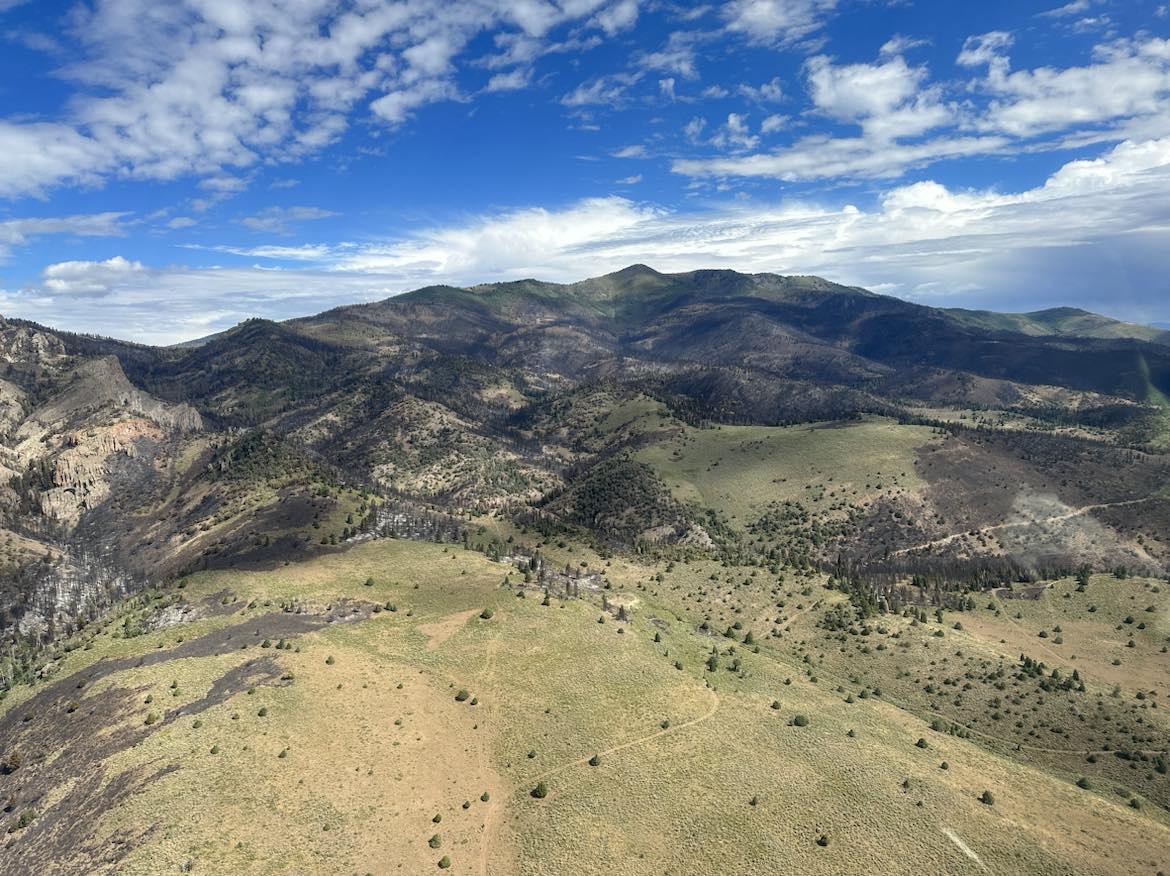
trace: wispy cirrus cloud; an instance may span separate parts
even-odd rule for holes
[[[70,235],[86,237],[118,237],[126,234],[125,222],[131,214],[124,211],[109,211],[101,213],[55,217],[32,217],[0,220],[0,261],[4,260],[13,248],[24,245],[36,238],[51,235]]]
[[[238,223],[253,230],[281,234],[289,234],[293,227],[302,222],[330,218],[338,215],[336,212],[317,207],[305,206],[274,206],[265,209],[254,215],[241,218]]]

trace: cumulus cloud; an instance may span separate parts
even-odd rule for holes
[[[593,22],[611,36],[632,27],[637,20],[639,12],[639,3],[635,0],[618,0],[594,15]]]
[[[819,30],[828,14],[834,10],[837,4],[836,0],[733,0],[722,7],[722,13],[729,31],[742,33],[754,41],[769,43],[793,43]]]
[[[1143,40],[1123,41],[1100,48],[1102,60],[1095,64],[1060,69],[1047,67],[1009,72],[1007,58],[1001,54],[988,54],[983,47],[975,53],[988,65],[988,75],[984,85],[994,100],[980,125],[1020,137],[1119,123],[1132,124],[1144,118],[1161,120],[1170,133],[1170,39],[1149,38]]]
[[[75,296],[106,296],[115,284],[124,281],[128,276],[145,272],[145,267],[140,262],[128,260],[121,256],[116,256],[104,261],[69,261],[52,264],[45,268],[42,275],[42,286],[49,295],[67,298]]]
[[[699,77],[696,61],[695,44],[700,35],[689,32],[675,32],[670,35],[666,44],[657,51],[638,53],[634,59],[635,65],[644,70],[672,73],[687,79],[693,79]]]
[[[742,84],[738,86],[738,93],[750,100],[759,103],[771,103],[783,101],[784,97],[782,85],[778,77],[774,77],[770,81],[757,86]]]
[[[965,83],[966,93],[983,96],[984,103],[950,97],[925,66],[912,66],[900,55],[883,52],[875,63],[838,64],[830,56],[816,55],[805,64],[807,94],[814,112],[859,130],[857,135],[810,134],[773,151],[739,155],[677,158],[672,165],[674,172],[697,178],[769,177],[789,182],[850,178],[890,178],[942,161],[975,156],[1058,150],[1102,143],[1161,138],[1170,135],[1170,40],[1151,37],[1115,41],[1097,47],[1095,63],[1064,68],[1012,69],[1010,54],[1014,41],[1010,33],[996,31],[967,38],[956,62],[961,66],[985,69],[982,75]]]
[[[825,56],[816,56],[808,62],[807,71],[810,96],[817,109],[840,121],[858,124],[866,135],[882,141],[916,136],[947,122],[951,116],[950,110],[940,101],[938,89],[923,87],[929,75],[925,67],[910,67],[900,55],[878,64],[853,64],[838,66]]]
[[[759,137],[751,133],[746,116],[738,113],[729,113],[725,123],[719,130],[712,139],[712,144],[718,148],[743,150],[755,148],[759,143]]]

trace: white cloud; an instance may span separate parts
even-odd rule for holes
[[[190,175],[216,178],[261,164],[298,160],[337,141],[348,129],[352,115],[368,112],[387,125],[401,125],[428,103],[463,98],[456,81],[461,65],[479,61],[466,57],[480,34],[510,34],[512,48],[530,61],[544,52],[584,49],[633,25],[639,12],[636,0],[574,0],[559,5],[538,0],[476,0],[468,2],[370,0],[341,4],[320,0],[251,0],[246,4],[217,0],[122,0],[78,6],[63,34],[70,62],[58,73],[76,89],[57,118],[37,121],[0,119],[0,197],[39,195],[60,184],[95,185],[111,175],[164,181]],[[492,78],[489,90],[524,87],[526,75],[515,71]],[[558,44],[547,35],[559,25],[576,27],[573,37]]]
[[[957,60],[960,65],[986,68],[985,76],[967,83],[969,92],[986,96],[985,102],[946,100],[942,84],[932,82],[925,66],[910,66],[901,55],[882,55],[877,62],[840,65],[824,55],[812,56],[805,66],[809,97],[815,111],[839,122],[860,128],[860,136],[807,135],[776,151],[731,157],[687,157],[674,160],[674,171],[695,178],[771,177],[789,182],[843,178],[891,178],[940,161],[974,156],[1057,150],[1125,140],[1159,139],[1170,135],[1170,40],[1151,37],[1102,44],[1096,48],[1097,62],[1085,66],[1012,70],[1008,53],[1014,41],[1007,32],[994,32],[967,38]],[[726,145],[730,140],[726,135],[713,145]]]
[[[1014,38],[1012,34],[1002,31],[994,31],[983,34],[967,37],[956,61],[961,66],[980,66],[1001,63],[1005,61],[1005,52],[1014,44]]]
[[[774,77],[773,79],[758,86],[753,86],[746,84],[739,85],[737,90],[742,96],[759,103],[773,103],[782,101],[784,97],[782,85],[778,77]]]
[[[331,260],[338,249],[322,244],[304,244],[296,246],[268,246],[246,247],[223,246],[207,247],[190,245],[185,248],[196,250],[210,249],[212,251],[240,256],[276,261],[312,262],[319,264]]]
[[[199,183],[200,188],[219,193],[238,193],[246,190],[248,186],[248,180],[227,174],[218,174],[213,176],[202,179]]]
[[[820,28],[826,16],[834,10],[837,4],[835,0],[732,0],[723,6],[722,14],[730,31],[742,33],[754,41],[772,43],[791,43],[806,37]]]
[[[194,218],[183,216],[179,216],[171,219],[167,222],[167,227],[176,230],[195,226],[199,223]]]
[[[280,233],[287,233],[292,225],[299,222],[329,218],[337,215],[337,213],[315,207],[295,206],[293,207],[270,207],[252,216],[245,217],[239,220],[240,224],[257,231]]]
[[[789,182],[850,177],[895,177],[910,167],[926,165],[938,160],[994,151],[1007,143],[996,137],[946,136],[925,142],[906,142],[953,121],[954,111],[942,102],[939,88],[925,84],[929,75],[925,68],[909,66],[899,55],[876,64],[837,65],[827,56],[814,56],[805,64],[809,96],[817,112],[842,122],[859,126],[861,137],[835,137],[821,134],[809,135],[776,152],[729,157],[675,159],[671,168],[677,173],[694,177],[771,177]],[[719,148],[755,149],[759,139],[748,134],[742,118],[733,113],[724,129],[710,141]],[[771,116],[762,134],[774,133],[788,119]]]
[[[1091,8],[1091,4],[1090,0],[1072,0],[1072,2],[1067,3],[1059,7],[1040,13],[1042,17],[1052,17],[1056,18],[1080,15],[1086,12]]]
[[[667,272],[723,265],[750,272],[809,273],[942,304],[1025,308],[1072,303],[1135,319],[1170,319],[1170,301],[1153,310],[1147,287],[1152,278],[1170,276],[1170,249],[1164,246],[1170,213],[1165,194],[1170,183],[1170,138],[1118,145],[1094,159],[1069,162],[1038,187],[1012,192],[951,189],[929,180],[886,190],[873,208],[794,201],[730,204],[688,212],[672,211],[618,197],[585,200],[557,210],[523,209],[427,229],[386,243],[223,250],[248,257],[299,262],[307,267],[288,269],[210,267],[150,269],[124,259],[56,264],[46,270],[41,285],[0,295],[1,311],[67,327],[164,342],[209,333],[252,315],[283,317],[311,313],[346,302],[370,300],[433,283],[467,284],[532,277],[568,282],[642,261]]]
[[[585,199],[559,212],[538,208],[512,211],[499,216],[481,218],[463,226],[425,230],[406,240],[343,254],[333,266],[337,271],[364,273],[392,273],[410,281],[442,274],[467,278],[480,273],[484,280],[496,271],[504,278],[539,270],[575,248],[586,249],[631,229],[662,213],[656,208],[640,206],[622,198]]]
[[[407,87],[397,88],[388,92],[370,104],[371,111],[384,121],[392,125],[402,124],[421,106],[443,100],[456,98],[458,93],[454,85],[446,80],[429,80],[418,83],[413,83]]]
[[[696,64],[695,43],[700,35],[689,32],[675,32],[670,35],[666,45],[654,52],[640,52],[633,58],[634,64],[642,70],[672,73],[688,79],[698,78]]]
[[[930,44],[930,40],[923,38],[914,38],[900,34],[896,34],[880,47],[879,53],[880,57],[889,57],[903,54],[908,51]]]
[[[525,88],[531,83],[532,75],[532,68],[517,68],[510,71],[493,75],[485,86],[485,91],[490,93],[517,90]]]
[[[611,36],[615,34],[633,27],[638,18],[639,4],[636,0],[617,0],[595,16],[593,22]]]
[[[685,137],[689,142],[696,143],[699,141],[707,124],[706,118],[695,116],[684,127],[683,132]]]
[[[580,85],[560,99],[563,106],[578,107],[590,105],[614,105],[624,103],[630,87],[640,81],[644,75],[640,72],[634,73],[622,73],[597,77]]]
[[[751,134],[745,115],[730,112],[725,123],[712,139],[711,144],[721,149],[736,149],[743,150],[755,148],[759,142],[759,137]]]
[[[43,287],[50,295],[63,297],[82,296],[103,296],[108,294],[116,283],[123,281],[127,276],[144,272],[145,268],[140,262],[128,260],[121,256],[115,256],[105,261],[70,261],[51,264],[44,269],[42,276]]]
[[[783,129],[790,120],[788,116],[779,114],[774,114],[765,118],[761,124],[760,129],[761,135],[768,135],[774,133]]]
[[[923,88],[929,72],[923,67],[910,67],[901,56],[897,56],[878,64],[854,64],[838,66],[825,56],[816,56],[806,64],[810,96],[819,110],[840,121],[859,124],[866,135],[878,140],[889,140],[917,136],[950,120],[951,112],[941,103],[936,89]]]
[[[974,53],[990,66],[985,86],[994,99],[982,123],[983,128],[1002,131],[1020,137],[1119,122],[1131,123],[1136,119],[1161,117],[1166,131],[1170,130],[1170,40],[1150,38],[1139,41],[1124,41],[1101,47],[1102,61],[1088,66],[1008,71],[1008,60],[1004,54],[988,55],[982,47]]]
[[[643,177],[640,173],[622,178],[616,181],[617,184],[623,186],[630,186],[639,184],[643,181]]]
[[[126,212],[105,212],[96,214],[87,214],[59,217],[20,218],[0,220],[0,261],[5,260],[13,248],[25,245],[34,238],[49,235],[71,235],[89,237],[104,237],[123,236],[126,232],[124,220],[131,215]]]
[[[612,153],[613,157],[621,159],[635,159],[646,158],[648,154],[646,147],[640,144],[634,144],[620,148]]]
[[[875,142],[865,138],[835,138],[823,135],[813,135],[799,139],[792,147],[770,153],[721,158],[679,159],[672,163],[673,172],[692,177],[744,177],[773,178],[789,182],[843,178],[893,178],[901,175],[909,168],[926,166],[937,161],[990,153],[1005,149],[1011,142],[1005,138],[992,136],[948,138],[917,144]]]
[[[12,197],[25,194],[42,195],[47,187],[66,179],[82,184],[95,184],[101,175],[114,167],[114,158],[99,144],[66,125],[50,123],[28,123],[16,124],[0,119],[0,152],[5,158],[0,164],[0,197]]]

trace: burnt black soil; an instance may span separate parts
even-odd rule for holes
[[[359,621],[370,616],[371,605],[343,601],[320,614],[281,612],[261,615],[168,648],[139,656],[102,661],[50,684],[29,700],[0,715],[0,825],[4,830],[0,852],[0,874],[86,874],[116,869],[117,862],[148,837],[155,827],[98,840],[96,829],[102,815],[162,777],[181,768],[179,763],[159,764],[112,773],[106,768],[106,760],[183,717],[196,715],[254,686],[287,684],[277,656],[269,651],[234,668],[215,681],[205,697],[164,713],[152,725],[126,719],[140,710],[144,688],[113,687],[96,694],[85,693],[96,682],[122,670],[185,658],[214,656],[257,647],[266,639],[292,639],[334,623]],[[49,806],[45,801],[62,788],[69,790]],[[27,825],[18,828],[22,815]]]

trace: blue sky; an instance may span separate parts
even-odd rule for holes
[[[626,0],[398,0],[251,0],[0,1],[0,312],[67,328],[162,344],[207,334],[254,315],[281,319],[440,282],[464,285],[529,276],[568,282],[642,261],[664,271],[711,267],[819,275],[934,305],[1020,310],[1068,304],[1140,321],[1170,323],[1170,8],[1141,0],[970,3],[944,0],[739,0],[696,4]]]

